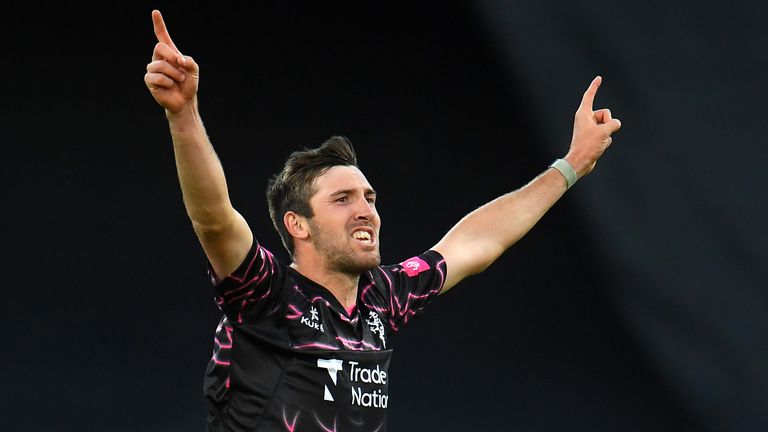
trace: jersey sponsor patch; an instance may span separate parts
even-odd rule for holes
[[[409,259],[400,263],[406,273],[410,277],[415,277],[421,272],[431,269],[427,262],[422,259],[418,257],[413,257]]]
[[[348,360],[349,370],[348,375],[351,391],[351,405],[386,409],[388,404],[387,385],[387,370],[377,363],[374,368],[364,367],[356,360]],[[339,372],[345,373],[345,361],[340,359],[325,359],[317,358],[317,367],[327,370],[331,378],[335,392]],[[324,400],[331,402],[336,401],[327,383],[324,387]],[[346,400],[350,400],[347,396]]]

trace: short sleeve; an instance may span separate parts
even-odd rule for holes
[[[375,310],[387,312],[390,331],[396,332],[409,322],[411,318],[420,314],[442,290],[445,281],[446,267],[444,258],[437,252],[432,249],[419,255],[409,258],[396,265],[382,266],[371,271],[371,279],[374,290],[368,293],[363,299],[366,303]]]
[[[212,266],[208,263],[208,274],[210,281],[214,288],[216,303],[232,323],[242,323],[253,320],[268,314],[276,309],[276,303],[280,296],[281,287],[285,272],[282,265],[270,251],[263,247],[254,239],[253,244],[240,266],[231,274],[220,281],[216,278]]]

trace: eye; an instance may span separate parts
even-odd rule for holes
[[[348,197],[346,196],[342,196],[338,198],[334,201],[340,203],[344,203],[348,201]]]

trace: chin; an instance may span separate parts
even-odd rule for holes
[[[362,257],[359,256],[354,259],[350,259],[345,262],[343,266],[345,272],[352,273],[363,273],[376,267],[380,265],[381,261],[381,257],[377,251],[375,254],[367,254],[366,256]]]
[[[366,271],[378,266],[381,264],[381,259],[379,253],[374,256],[366,257],[366,259],[360,260],[358,263],[360,267],[365,269],[362,271]]]

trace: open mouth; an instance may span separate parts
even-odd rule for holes
[[[364,243],[371,243],[372,241],[372,237],[370,233],[365,231],[357,231],[353,233],[353,237],[357,240]]]

